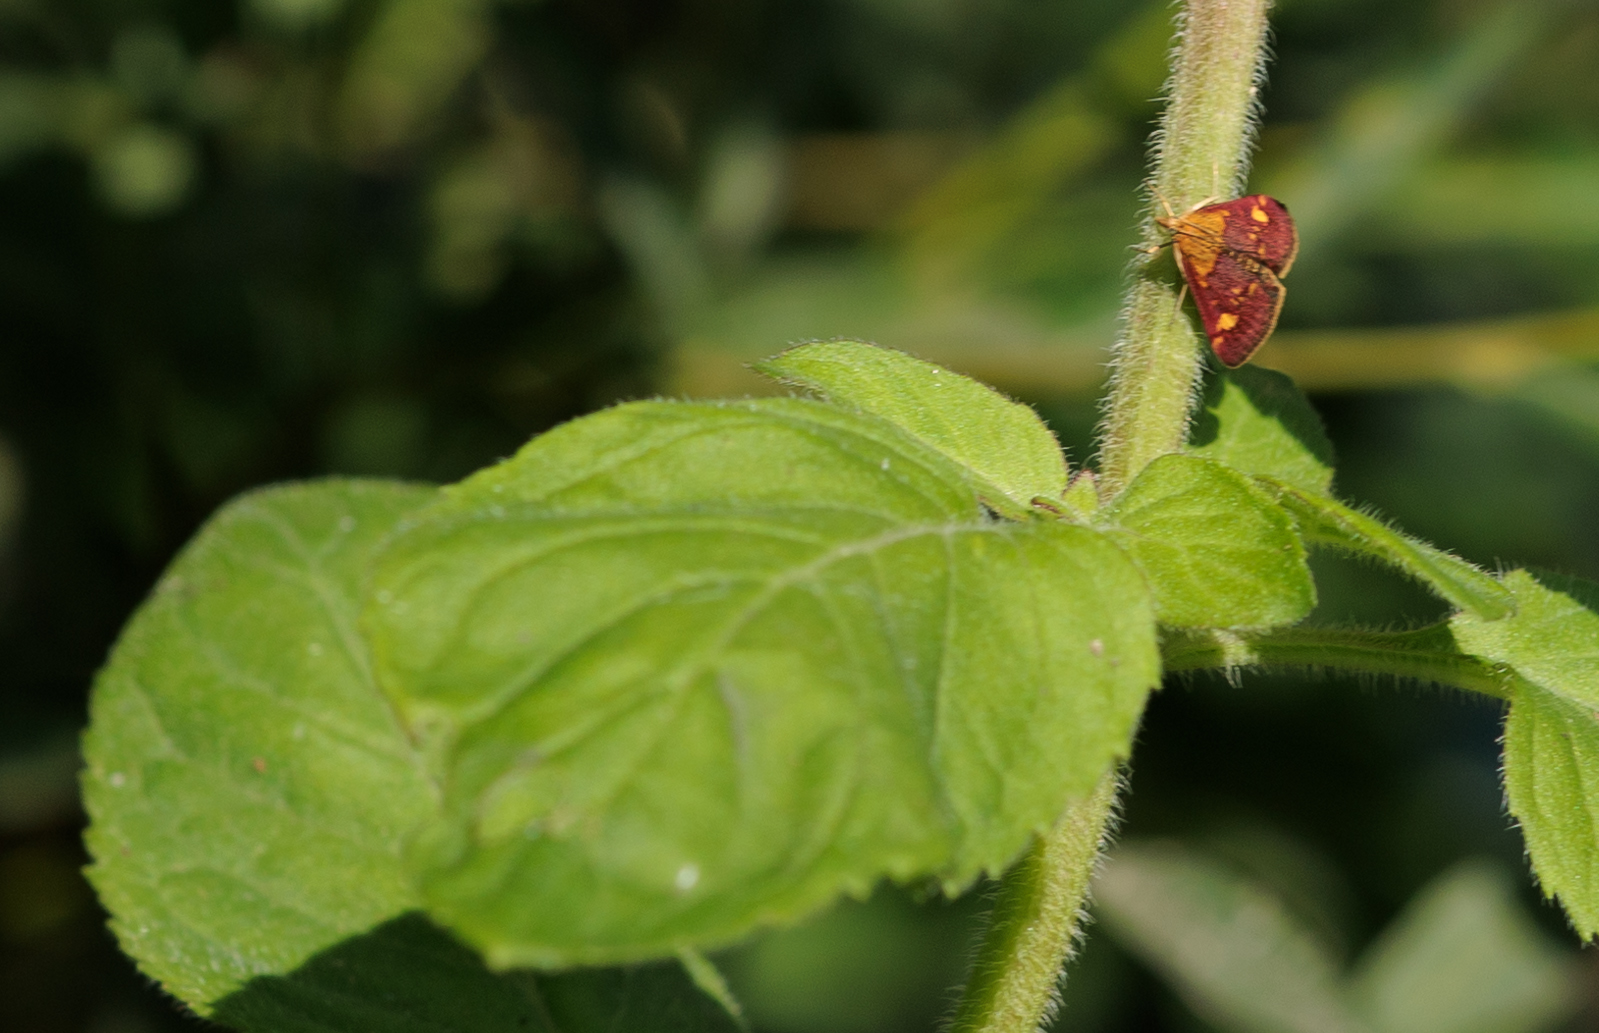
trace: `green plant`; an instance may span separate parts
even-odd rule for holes
[[[244,1029],[715,1029],[739,1023],[738,1006],[703,953],[891,879],[960,894],[985,876],[1002,878],[994,915],[955,1019],[956,1030],[1030,1031],[1047,1012],[1104,836],[1138,716],[1163,672],[1281,666],[1333,668],[1435,682],[1508,700],[1505,781],[1538,875],[1585,937],[1599,931],[1592,779],[1599,765],[1596,587],[1521,570],[1496,578],[1334,499],[1330,452],[1312,410],[1287,378],[1256,368],[1202,377],[1201,349],[1177,304],[1169,262],[1153,255],[1134,276],[1095,472],[1069,471],[1054,437],[1030,410],[954,373],[892,351],[852,343],[807,344],[763,363],[764,372],[814,397],[723,403],[636,402],[580,419],[536,439],[513,458],[445,489],[372,481],[322,481],[256,492],[225,508],[184,552],[125,631],[96,688],[85,775],[94,880],[125,948],[172,993],[203,1014]],[[1177,56],[1151,190],[1178,208],[1241,186],[1268,4],[1192,0]],[[1403,632],[1298,627],[1316,601],[1306,548],[1340,548],[1406,572],[1457,609],[1443,625]]]

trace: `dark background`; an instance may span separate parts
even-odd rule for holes
[[[333,473],[450,480],[496,459],[548,426],[625,397],[759,391],[740,363],[808,338],[865,337],[968,370],[1041,407],[1079,462],[1091,456],[1095,402],[1138,214],[1137,194],[1170,28],[1158,0],[0,0],[0,1029],[134,1033],[191,1026],[120,958],[84,882],[73,772],[88,688],[118,629],[175,551],[218,504],[252,484]],[[1295,209],[1305,238],[1279,335],[1259,361],[1292,372],[1318,403],[1340,454],[1339,492],[1486,566],[1537,565],[1599,579],[1599,8],[1579,1],[1282,0],[1254,180]],[[1139,741],[1123,829],[1129,840],[1169,835],[1289,886],[1343,954],[1352,958],[1432,879],[1463,857],[1498,858],[1518,880],[1523,909],[1580,968],[1583,993],[1599,1002],[1599,970],[1532,887],[1497,781],[1498,707],[1447,692],[1327,679],[1192,679],[1157,696]],[[921,904],[894,890],[729,956],[729,971],[763,1030],[805,1032],[932,1029],[966,958],[977,901]],[[1069,992],[1061,1030],[1206,1029],[1128,947],[1097,935]],[[1442,613],[1422,592],[1367,567],[1325,560],[1319,617],[1407,627]],[[1599,1028],[1593,1002],[1572,1028]]]

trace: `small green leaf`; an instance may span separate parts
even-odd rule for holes
[[[288,973],[319,952],[406,911],[417,902],[399,861],[400,838],[433,809],[433,792],[393,713],[370,678],[366,651],[355,630],[361,574],[373,550],[401,515],[434,497],[433,489],[384,483],[331,481],[277,488],[246,495],[221,511],[177,559],[125,630],[95,686],[85,748],[84,796],[92,821],[86,837],[94,862],[88,874],[112,915],[112,930],[145,972],[200,1013],[254,978]]]
[[[1314,494],[1327,494],[1333,478],[1333,449],[1318,415],[1293,380],[1279,372],[1251,365],[1214,373],[1207,382],[1204,398],[1190,435],[1190,453],[1224,463],[1244,473],[1268,476]]]
[[[1498,585],[1513,597],[1514,616],[1495,620],[1469,614],[1458,614],[1450,623],[1461,649],[1489,660],[1513,666],[1517,673],[1543,690],[1590,707],[1599,706],[1599,584],[1547,573],[1518,570],[1507,573]]]
[[[1167,455],[1154,460],[1111,505],[1099,511],[1094,519],[1129,552],[1145,575],[1155,596],[1157,615],[1163,624],[1184,627],[1265,627],[1293,623],[1308,614],[1315,604],[1315,588],[1292,519],[1248,478],[1216,462],[1185,455]]]
[[[1058,441],[1030,407],[1010,400],[981,383],[897,351],[855,342],[827,342],[802,345],[756,365],[757,369],[785,383],[809,389],[832,402],[886,419],[994,483],[1015,502],[1027,506],[1035,496],[1057,501],[1067,485],[1067,467]]]
[[[1558,897],[1578,934],[1587,940],[1599,935],[1599,788],[1599,717],[1593,709],[1525,685],[1513,701],[1504,736],[1504,772],[1509,808],[1520,824],[1531,861],[1546,896]]]
[[[430,911],[501,965],[625,962],[729,941],[762,924],[792,921],[846,893],[863,894],[879,879],[936,876],[955,886],[1002,867],[1127,748],[1131,729],[1159,672],[1144,581],[1113,544],[1091,529],[1048,521],[1013,523],[988,520],[965,471],[882,421],[811,402],[783,400],[728,407],[647,402],[594,415],[536,441],[502,469],[471,479],[417,518],[380,561],[366,620],[383,686],[441,761],[446,813],[420,841],[414,858]]]
[[[1082,469],[1072,478],[1060,500],[1063,508],[1082,522],[1089,522],[1100,505],[1095,475],[1092,470]]]
[[[1587,939],[1599,934],[1599,723],[1599,586],[1576,579],[1519,570],[1505,575],[1504,586],[1515,594],[1516,615],[1493,622],[1462,613],[1451,622],[1459,647],[1491,662],[1510,666],[1518,677],[1504,739],[1505,779],[1511,813],[1519,820],[1533,866],[1547,895],[1559,897],[1578,932]]]
[[[1333,500],[1263,476],[1259,480],[1275,491],[1284,507],[1295,516],[1305,541],[1380,559],[1423,584],[1454,606],[1471,611],[1490,621],[1515,612],[1516,603],[1509,590],[1492,576],[1460,558],[1397,531],[1377,519]]]

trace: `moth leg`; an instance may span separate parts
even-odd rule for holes
[[[1157,199],[1165,211],[1167,219],[1176,220],[1176,215],[1173,209],[1165,197],[1152,183],[1150,189],[1155,198]]]

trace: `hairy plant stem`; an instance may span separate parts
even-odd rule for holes
[[[1002,880],[985,935],[950,1033],[1034,1033],[1052,1010],[1063,964],[1068,959],[1079,930],[1085,896],[1106,836],[1120,774],[1112,765],[1089,796],[1071,803],[1052,832],[1039,838]]]
[[[1168,102],[1154,141],[1154,162],[1142,240],[1145,256],[1137,263],[1124,308],[1121,337],[1116,346],[1106,413],[1100,428],[1100,497],[1113,498],[1155,457],[1178,450],[1184,444],[1202,365],[1202,349],[1188,317],[1179,309],[1170,263],[1156,257],[1164,238],[1153,220],[1168,206],[1180,213],[1203,201],[1234,197],[1245,183],[1257,92],[1265,57],[1268,0],[1189,0],[1179,17],[1179,41],[1168,86]]]
[[[1315,669],[1403,679],[1448,686],[1500,699],[1510,699],[1515,675],[1507,669],[1461,652],[1446,622],[1418,629],[1396,632],[1349,629],[1292,627],[1256,632],[1199,631],[1169,633],[1162,643],[1163,669],[1168,672],[1253,669]]]
[[[1186,316],[1178,308],[1169,269],[1164,279],[1155,274],[1154,252],[1162,240],[1153,219],[1169,204],[1182,211],[1213,195],[1234,195],[1244,179],[1259,80],[1265,56],[1267,0],[1188,0],[1180,14],[1167,104],[1156,142],[1143,237],[1147,255],[1137,266],[1127,300],[1100,437],[1099,497],[1112,499],[1153,459],[1183,446],[1202,368],[1199,344]],[[952,1027],[952,1033],[1034,1033],[1046,1019],[1078,929],[1090,879],[1106,835],[1120,774],[1108,770],[1090,797],[1072,804],[1051,834],[1040,839],[1003,879],[992,920]]]

